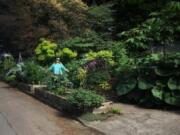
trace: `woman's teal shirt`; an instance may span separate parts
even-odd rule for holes
[[[67,70],[63,64],[61,63],[54,63],[54,65],[53,63],[49,69],[56,75],[62,75],[64,72],[65,71]]]

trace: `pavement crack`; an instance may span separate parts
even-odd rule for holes
[[[14,129],[12,125],[9,121],[4,115],[2,112],[0,112],[1,116],[5,119],[9,127],[14,131],[15,135],[19,135],[18,134],[15,129]]]

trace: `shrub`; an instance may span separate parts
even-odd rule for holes
[[[80,90],[77,90],[71,93],[68,97],[68,102],[74,106],[78,108],[77,109],[83,112],[90,111],[94,108],[97,107],[101,106],[101,105],[104,101],[105,99],[101,96],[94,93],[94,92],[82,89],[78,89]]]
[[[15,62],[13,58],[6,58],[2,61],[0,61],[0,72],[2,76],[6,76],[5,75],[9,70],[15,66]]]
[[[16,75],[11,75],[9,76],[5,76],[4,79],[7,83],[8,82],[16,80]]]
[[[67,92],[67,88],[60,86],[62,87],[57,88],[57,89],[52,91],[52,90],[50,91],[57,95],[65,95]]]
[[[69,70],[69,75],[68,73],[69,77],[68,75],[69,80],[73,83],[75,87],[79,87],[80,85],[80,81],[78,77],[78,73],[79,75],[78,70],[81,66],[82,65],[85,63],[80,59],[81,60],[74,60],[66,64],[66,66]]]
[[[109,82],[106,81],[101,83],[100,82],[99,87],[101,89],[107,91],[112,89],[112,87]]]
[[[63,50],[58,50],[56,54],[57,57],[59,57],[65,62],[77,57],[77,52],[70,50],[72,49],[66,48],[61,49]]]
[[[127,98],[137,102],[142,103],[156,105],[161,103],[165,103],[170,105],[179,106],[180,106],[180,91],[179,93],[180,87],[180,53],[175,53],[177,54],[167,54],[166,56],[162,57],[162,56],[157,54],[157,55],[154,54],[150,56],[148,56],[142,60],[141,58],[140,62],[139,66],[138,66],[130,72],[126,72],[119,77],[119,80],[116,88],[118,96],[124,96],[124,94]],[[145,62],[144,64],[142,63]]]
[[[88,31],[84,33],[81,37],[77,37],[66,40],[60,41],[58,44],[59,49],[62,49],[68,47],[70,49],[72,49],[78,52],[78,54],[83,54],[89,52],[89,50],[102,50],[102,49],[105,45],[106,47],[105,42],[101,37],[100,35],[95,32],[91,31]]]
[[[40,66],[36,63],[32,61],[28,61],[24,63],[24,66],[22,72],[24,72],[19,74],[19,79],[24,82],[32,84],[41,84],[45,81],[44,80],[47,76],[47,72],[44,68]]]
[[[113,42],[109,43],[109,50],[110,48],[113,52],[114,56],[113,58],[115,62],[115,69],[116,69],[115,71],[121,72],[121,71],[125,72],[123,71],[131,71],[134,66],[134,59],[128,56],[128,52],[123,43],[124,42]]]
[[[63,93],[65,94],[65,89],[70,88],[74,87],[73,86],[73,85],[69,80],[67,77],[67,76],[65,73],[62,77],[61,75],[57,76],[51,74],[51,75],[46,78],[46,82],[48,90],[55,93],[60,93],[64,94]]]
[[[38,61],[44,64],[51,61],[53,57],[54,58],[55,56],[55,50],[57,49],[57,45],[54,43],[48,40],[44,39],[40,39],[40,41],[36,49],[35,48],[35,53]]]
[[[102,82],[106,82],[110,80],[111,77],[109,72],[107,71],[109,70],[91,70],[93,71],[89,71],[86,76],[85,87],[91,89],[96,89]]]
[[[54,59],[52,58],[58,57],[62,58],[63,61],[66,61],[77,57],[77,52],[73,51],[70,49],[66,47],[62,48],[58,48],[57,44],[45,39],[40,39],[40,42],[35,50],[35,55],[36,53],[37,60],[43,64],[46,64],[52,61]]]
[[[113,57],[113,52],[108,50],[100,50],[102,51],[95,52],[91,51],[85,55],[85,59],[88,61],[90,61],[96,59],[104,59],[109,65],[113,65],[114,64]]]
[[[86,82],[86,78],[87,72],[85,69],[81,68],[79,68],[78,71],[78,75],[77,76],[80,82],[80,86],[83,87],[84,86]]]

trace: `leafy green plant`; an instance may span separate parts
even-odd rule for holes
[[[74,106],[79,110],[83,112],[90,111],[94,108],[97,107],[98,107],[103,103],[105,99],[101,96],[94,93],[94,92],[82,89],[78,89],[80,90],[77,90],[73,92],[69,95],[67,99],[68,99],[68,102]]]
[[[115,41],[117,42],[113,41],[115,42],[109,42],[107,45],[107,46],[111,51],[112,49],[113,54],[113,58],[114,62],[113,70],[112,70],[113,72],[117,71],[119,72],[123,71],[123,72],[127,71],[131,71],[134,67],[135,66],[135,62],[134,59],[129,56],[128,57],[128,52],[126,48],[125,47],[123,42]]]
[[[118,82],[118,84],[116,88],[117,92],[117,95],[120,96],[125,95],[129,93],[131,91],[136,87],[137,81],[134,77],[126,78],[121,77],[121,78]]]
[[[79,72],[78,71],[80,70],[78,70],[84,63],[85,62],[81,59],[79,59],[71,61],[66,64],[67,69],[69,69],[69,72],[68,77],[70,81],[74,84],[74,87],[79,87],[80,85],[80,79],[78,78]]]
[[[66,95],[68,91],[68,88],[64,87],[62,87],[62,86],[54,90],[50,90],[51,92],[57,95]]]
[[[72,59],[77,57],[77,52],[70,50],[72,49],[67,48],[63,48],[61,51],[61,49],[56,52],[56,56],[61,58],[64,62],[71,60],[72,60]]]
[[[106,82],[110,80],[111,77],[109,72],[107,71],[109,70],[94,70],[87,72],[86,79],[85,83],[86,81],[85,87],[91,89],[96,89],[102,82]]]
[[[134,70],[130,72],[125,72],[123,77],[121,76],[116,88],[118,96],[124,96],[124,94],[127,98],[130,97],[132,101],[133,100],[140,103],[143,103],[148,104],[146,103],[159,104],[165,103],[167,104],[176,106],[180,106],[179,102],[180,100],[180,90],[179,92],[180,86],[179,78],[180,76],[180,67],[179,60],[177,60],[179,57],[179,53],[174,54],[170,53],[165,55],[167,56],[156,57],[152,59],[148,56],[145,61],[140,60],[140,64]],[[137,95],[133,96],[135,92],[136,94]],[[158,56],[158,54],[156,55],[153,56]],[[144,61],[144,65],[143,62]]]
[[[53,75],[51,74],[50,76],[46,78],[46,83],[48,90],[52,92],[56,92],[60,91],[60,93],[62,89],[62,92],[64,88],[72,88],[73,86],[72,81],[71,83],[67,77],[68,76],[64,74],[63,76],[59,75],[60,76]]]
[[[117,108],[112,108],[110,111],[111,113],[116,114],[121,114],[122,113],[121,109]]]
[[[168,82],[168,86],[170,90],[180,90],[180,78],[178,77],[173,77],[169,79]]]
[[[46,63],[52,60],[56,55],[55,50],[56,52],[57,47],[58,46],[54,43],[48,40],[44,39],[40,39],[40,41],[36,49],[35,48],[35,53],[38,61],[44,64],[45,63]]]
[[[101,82],[99,85],[99,87],[102,91],[103,90],[107,91],[112,89],[112,87],[106,80],[105,82]]]
[[[116,8],[115,15],[115,19],[117,22],[117,29],[115,30],[123,29],[117,36],[123,44],[124,44],[131,55],[139,55],[143,52],[145,53],[151,46],[155,46],[160,45],[164,47],[172,44],[174,40],[178,40],[179,34],[178,29],[179,23],[178,21],[174,21],[180,16],[177,14],[180,10],[180,2],[176,1],[166,0],[167,1],[159,0],[156,4],[156,6],[152,3],[145,0],[137,1],[138,0],[126,1],[121,0],[116,3],[118,6],[114,8]],[[132,15],[134,17],[129,18],[125,18],[128,13],[128,17]],[[126,19],[122,23],[123,18]],[[120,17],[118,16],[122,16],[122,18]],[[123,14],[126,13],[126,15]],[[133,14],[136,13],[138,14]],[[137,23],[140,22],[142,23]]]
[[[113,10],[112,7],[112,3],[108,3],[101,5],[97,6],[93,6],[88,9],[89,17],[90,19],[89,20],[93,28],[94,29],[99,32],[103,32],[103,34],[109,32],[111,32],[112,28],[113,20],[112,14]]]
[[[81,68],[79,68],[78,71],[78,76],[77,76],[80,82],[80,86],[83,87],[85,85],[86,81],[87,71],[85,69]]]
[[[81,37],[77,37],[66,40],[60,41],[59,40],[58,47],[61,51],[64,48],[68,48],[72,50],[77,52],[77,53],[81,55],[82,54],[89,52],[91,50],[92,50],[96,51],[101,50],[105,47],[106,47],[106,43],[102,36],[101,36],[97,33],[93,31],[89,30],[88,31],[84,33]]]
[[[40,84],[44,83],[44,79],[47,77],[48,73],[46,70],[47,69],[45,69],[33,61],[26,61],[24,64],[24,66],[22,70],[22,71],[23,72],[18,75],[20,80],[27,83],[34,84]]]
[[[106,60],[106,62],[110,65],[114,65],[113,54],[113,52],[111,51],[106,50],[102,50],[97,52],[90,51],[89,53],[85,54],[85,58],[88,62],[89,61],[96,59],[102,59]]]
[[[1,76],[3,76],[4,77],[6,73],[16,65],[14,58],[6,58],[2,61],[0,61],[0,70]]]
[[[14,75],[6,76],[5,75],[4,80],[7,82],[15,81],[16,79],[16,75],[12,74]]]

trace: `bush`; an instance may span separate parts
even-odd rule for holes
[[[28,61],[24,63],[24,66],[21,74],[20,72],[18,75],[18,79],[21,81],[32,84],[41,84],[45,81],[44,80],[48,75],[47,71],[42,67],[40,66],[36,63],[32,61]]]
[[[77,90],[71,93],[68,97],[68,102],[74,106],[79,110],[83,112],[91,111],[93,108],[101,106],[101,105],[104,101],[105,100],[104,97],[101,96],[94,93],[94,92],[82,89],[78,89],[80,90]]]
[[[10,82],[16,80],[16,75],[11,75],[9,76],[5,76],[4,79],[6,82]]]
[[[96,87],[100,87],[98,86],[103,83],[104,82],[105,82],[109,81],[111,77],[108,71],[109,70],[92,70],[94,71],[89,71],[86,76],[86,79],[85,84],[86,88],[93,89],[98,88]]]
[[[89,52],[91,50],[102,50],[105,45],[105,42],[100,35],[95,32],[91,31],[89,31],[85,33],[80,37],[78,37],[72,38],[67,40],[59,41],[58,45],[59,49],[62,49],[68,47],[70,49],[76,50],[75,51],[79,54],[83,54]]]
[[[46,84],[49,91],[54,93],[62,95],[66,93],[66,89],[74,87],[73,86],[73,85],[69,80],[67,77],[67,76],[65,73],[62,77],[61,75],[57,76],[51,74],[51,75],[46,78]]]
[[[38,61],[44,64],[51,61],[55,56],[55,50],[57,49],[57,45],[54,43],[48,40],[44,39],[40,39],[40,41],[36,49],[35,48],[35,53]]]
[[[69,69],[69,76],[68,77],[71,82],[72,82],[75,87],[79,87],[80,86],[80,82],[78,76],[78,72],[79,66],[80,68],[82,64],[83,66],[84,62],[81,60],[74,60],[72,61],[67,64],[66,65],[67,69]]]
[[[12,68],[15,66],[15,62],[13,58],[6,58],[2,61],[0,61],[0,73],[3,78],[7,72]]]
[[[86,78],[87,72],[85,69],[81,68],[78,69],[78,73],[77,77],[80,82],[80,86],[83,87],[84,86],[86,82]]]
[[[100,50],[102,51],[95,52],[91,51],[85,55],[85,59],[88,61],[94,60],[97,59],[103,59],[108,63],[106,64],[113,65],[114,64],[113,57],[113,52],[108,50]]]
[[[175,53],[177,54],[167,54],[166,56],[162,57],[162,56],[158,54],[154,54],[143,59],[138,60],[140,61],[139,66],[138,66],[130,72],[126,72],[119,77],[119,80],[116,88],[118,97],[119,96],[123,96],[125,95],[128,99],[139,102],[140,103],[151,105],[157,105],[163,103],[170,104],[168,105],[180,106],[180,74],[180,53]]]
[[[62,87],[62,86],[58,88],[57,89],[52,91],[52,90],[50,91],[57,95],[63,95],[67,94],[68,89],[66,87]]]
[[[77,57],[77,53],[76,52],[71,50],[72,49],[67,48],[63,48],[61,51],[61,49],[56,52],[56,56],[61,58],[63,62],[66,62],[72,59]]]

